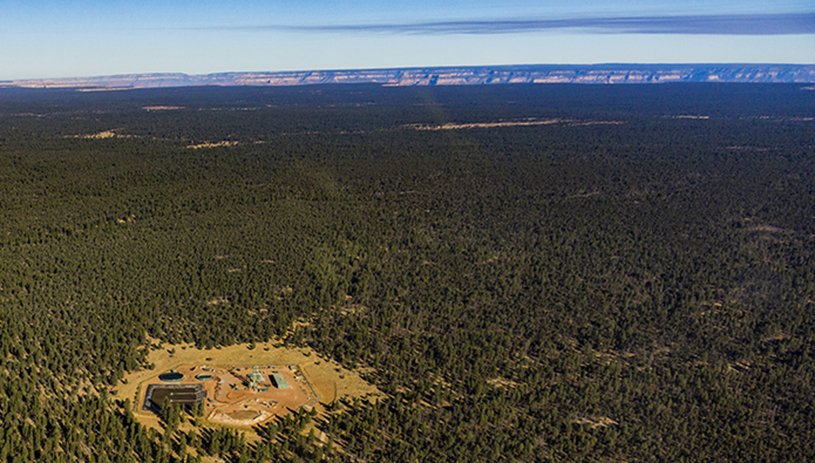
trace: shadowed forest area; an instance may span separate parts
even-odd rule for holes
[[[0,462],[108,462],[289,461],[293,462],[800,461],[815,458],[815,92],[797,85],[663,84],[646,86],[511,85],[472,87],[395,88],[361,85],[261,88],[185,88],[96,92],[0,89],[0,442]],[[388,396],[374,401],[340,399],[313,413],[302,411],[257,430],[262,439],[249,442],[235,429],[202,426],[194,410],[164,409],[161,432],[136,423],[125,400],[109,393],[127,372],[147,368],[148,336],[172,344],[191,341],[203,349],[272,340],[288,346],[308,346],[351,369],[358,368]]]

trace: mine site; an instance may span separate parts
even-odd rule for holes
[[[155,368],[130,374],[115,393],[118,397],[130,400],[132,413],[144,424],[157,425],[161,408],[168,404],[177,405],[192,411],[197,409],[204,421],[212,424],[240,427],[250,427],[266,423],[275,417],[281,417],[304,408],[308,410],[344,397],[379,396],[379,391],[359,377],[359,372],[345,370],[338,364],[320,358],[311,350],[276,347],[270,342],[256,347],[241,345],[211,350],[202,350],[189,345],[155,346],[149,357]]]
[[[158,412],[166,403],[188,407],[203,406],[204,416],[208,421],[237,426],[249,426],[262,423],[277,414],[284,414],[304,406],[311,408],[319,402],[319,396],[296,364],[280,367],[271,365],[260,367],[256,365],[249,367],[216,367],[192,365],[185,365],[159,375],[152,381],[148,381],[143,400],[143,410]]]

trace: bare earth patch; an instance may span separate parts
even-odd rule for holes
[[[579,417],[575,419],[575,424],[588,424],[591,429],[608,427],[614,425],[618,425],[619,423],[611,418],[605,417]]]
[[[341,397],[383,397],[378,389],[361,378],[358,370],[347,370],[335,362],[319,358],[314,351],[304,348],[289,348],[277,347],[271,342],[252,345],[244,344],[208,350],[196,348],[189,344],[153,346],[147,360],[156,367],[151,370],[142,370],[128,374],[112,392],[120,399],[129,399],[133,413],[144,425],[158,427],[158,420],[155,414],[143,409],[147,387],[152,384],[162,384],[157,375],[174,369],[186,377],[180,384],[202,383],[207,391],[205,420],[215,423],[237,426],[251,426],[277,415],[284,415],[302,406],[322,408],[322,404],[328,404]],[[268,391],[256,392],[247,389],[246,382],[253,365],[258,365],[268,382],[269,375],[274,372],[282,373],[290,387],[278,390],[272,384]],[[196,376],[202,373],[212,374],[212,379],[205,381],[196,380]]]
[[[420,124],[405,126],[408,128],[412,128],[416,130],[456,130],[476,128],[493,128],[523,126],[536,126],[558,124],[568,124],[574,126],[603,125],[613,125],[624,124],[620,121],[578,121],[567,119],[554,118],[550,119],[540,119],[530,118],[528,119],[513,121],[503,121],[472,123],[448,123],[441,125],[424,125]]]
[[[766,224],[754,224],[749,227],[749,231],[765,232],[774,233],[782,233],[789,231],[779,227]]]
[[[487,383],[493,386],[499,388],[512,388],[520,386],[521,384],[511,380],[501,377],[498,377],[487,380]]]
[[[144,110],[149,111],[156,111],[177,110],[184,109],[184,107],[182,106],[146,106],[141,108]]]
[[[556,119],[544,119],[542,120],[534,119],[518,121],[504,121],[477,123],[461,123],[463,124],[450,123],[432,126],[430,125],[414,125],[409,127],[419,130],[454,130],[459,129],[482,128],[507,127],[518,126],[531,126],[555,124],[570,121],[554,118]]]
[[[696,119],[705,120],[710,119],[710,116],[704,115],[677,115],[675,116],[669,116],[669,117],[677,119]]]
[[[114,130],[107,130],[95,134],[83,135],[79,135],[73,136],[73,138],[94,139],[98,139],[121,138],[130,138],[130,136],[117,134]]]
[[[192,145],[187,146],[188,149],[200,149],[207,148],[224,147],[235,146],[239,144],[239,142],[233,141],[220,141],[222,142],[211,143],[207,143]]]

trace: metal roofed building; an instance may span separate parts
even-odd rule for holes
[[[286,381],[282,374],[277,373],[273,373],[271,376],[272,381],[274,385],[277,389],[287,389],[290,387],[289,386]]]

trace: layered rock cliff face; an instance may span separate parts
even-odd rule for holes
[[[544,65],[390,69],[238,73],[225,73],[201,75],[171,74],[140,74],[98,77],[26,80],[0,82],[1,86],[52,88],[146,88],[213,85],[218,86],[284,86],[318,84],[373,83],[396,86],[433,85],[468,85],[522,83],[559,83],[604,84],[691,82],[795,83],[815,83],[815,65],[730,64],[642,65],[608,64],[604,65]]]

